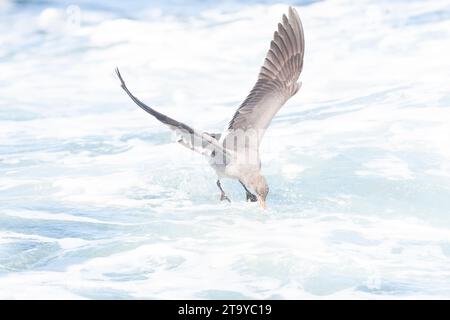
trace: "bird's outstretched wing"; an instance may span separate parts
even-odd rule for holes
[[[285,102],[299,90],[301,84],[297,82],[302,70],[305,44],[302,24],[298,14],[294,8],[290,7],[288,16],[283,15],[282,22],[278,24],[278,30],[275,32],[256,83],[250,93],[244,101],[239,107],[229,123],[228,127],[228,131],[245,130],[253,129],[258,131],[258,142],[262,137],[265,130],[269,125],[272,119]]]
[[[205,155],[225,155],[225,150],[212,135],[202,132],[196,130],[187,125],[165,115],[148,106],[142,102],[129,91],[120,73],[118,68],[115,69],[116,73],[121,83],[121,86],[128,95],[139,107],[176,132],[178,138],[177,142],[192,150]]]

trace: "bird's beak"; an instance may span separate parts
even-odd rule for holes
[[[260,206],[262,209],[266,209],[266,204],[265,199],[261,198],[263,197],[258,196],[258,201],[260,205]]]

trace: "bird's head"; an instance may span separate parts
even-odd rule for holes
[[[252,189],[254,189],[255,192],[257,196],[260,205],[264,210],[266,207],[266,198],[269,191],[269,188],[265,178],[261,174],[257,173],[259,174],[253,176],[249,184]]]

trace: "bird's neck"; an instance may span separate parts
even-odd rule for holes
[[[245,184],[253,188],[256,186],[259,180],[263,179],[263,177],[259,171],[248,171],[250,172],[246,172],[245,176],[242,179],[244,183]]]

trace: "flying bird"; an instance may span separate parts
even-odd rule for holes
[[[200,153],[206,156],[210,164],[217,174],[216,184],[220,190],[220,200],[230,201],[224,191],[220,182],[223,177],[238,180],[245,190],[247,201],[258,202],[262,208],[266,208],[266,199],[269,189],[266,179],[261,173],[261,163],[259,153],[259,145],[264,134],[277,112],[286,102],[290,98],[297,93],[301,86],[301,82],[297,82],[303,67],[305,40],[301,21],[295,8],[289,7],[288,15],[283,15],[282,20],[274,34],[256,83],[249,94],[236,111],[228,125],[222,133],[209,133],[197,130],[187,125],[161,113],[143,103],[129,91],[117,67],[116,73],[121,83],[121,87],[138,106],[177,133],[177,142],[192,150]]]

